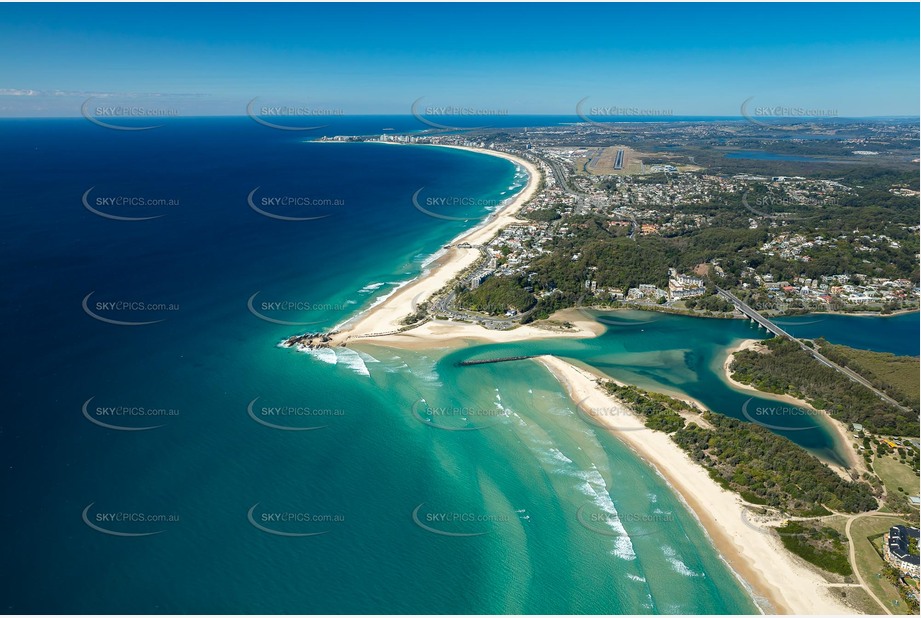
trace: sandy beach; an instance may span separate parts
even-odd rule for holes
[[[760,525],[747,517],[747,510],[737,495],[721,488],[708,474],[704,468],[695,463],[664,433],[644,429],[642,420],[631,413],[627,407],[607,395],[599,385],[596,376],[567,362],[551,356],[545,356],[538,359],[561,383],[574,401],[579,402],[587,410],[622,406],[622,414],[596,417],[617,424],[623,431],[611,431],[659,472],[698,518],[723,558],[751,591],[765,613],[792,614],[852,614],[856,612],[833,597],[827,582],[807,564],[785,550],[778,539],[766,530],[762,535],[750,527]]]
[[[721,555],[752,593],[765,613],[823,614],[851,614],[855,612],[831,596],[826,581],[808,565],[788,552],[763,524],[757,524],[738,496],[721,488],[665,434],[648,430],[626,407],[607,396],[597,383],[598,375],[552,356],[538,358],[558,379],[572,398],[585,408],[621,406],[624,413],[604,419],[609,423],[616,422],[623,431],[610,430],[662,475],[701,522]],[[593,337],[604,331],[604,327],[575,308],[558,312],[545,324],[521,326],[507,331],[488,330],[476,324],[435,319],[411,329],[401,331],[402,320],[480,258],[480,250],[458,248],[459,243],[482,244],[489,241],[505,226],[517,222],[516,215],[523,205],[535,195],[542,175],[532,163],[505,153],[472,148],[464,149],[504,158],[524,168],[529,174],[528,184],[511,202],[479,226],[460,236],[421,275],[343,325],[330,343],[334,345],[368,344],[410,348],[454,347],[474,341],[507,342],[554,337]],[[728,380],[740,389],[753,390],[728,379],[728,359],[723,368]],[[758,340],[746,340],[738,349],[756,344]],[[752,527],[762,527],[763,534]]]
[[[817,410],[807,402],[789,395],[782,395],[764,392],[732,379],[730,367],[735,353],[744,350],[756,349],[763,341],[752,339],[746,339],[736,346],[727,350],[727,355],[722,367],[722,377],[735,388],[761,397],[765,397],[789,403],[799,408],[814,411],[822,424],[834,431],[842,453],[848,461],[848,466],[861,474],[868,471],[863,459],[853,447],[854,439],[845,424],[833,418],[823,411]],[[825,461],[834,471],[847,480],[851,480],[850,474],[844,468],[832,462]]]
[[[540,172],[532,163],[508,154],[483,149],[442,146],[467,150],[505,159],[525,169],[529,177],[527,184],[506,206],[492,214],[484,223],[454,239],[448,249],[430,265],[426,272],[396,291],[382,302],[360,315],[355,320],[348,323],[334,339],[334,345],[344,341],[358,339],[377,334],[395,331],[402,327],[402,320],[415,311],[415,307],[424,302],[479,259],[482,253],[476,248],[461,249],[457,245],[463,243],[476,245],[488,242],[504,227],[516,221],[515,216],[522,206],[536,194],[540,179]],[[458,323],[462,331],[467,325]]]
[[[458,347],[471,342],[479,341],[493,343],[504,343],[549,338],[590,338],[603,333],[605,329],[603,325],[582,315],[577,309],[565,309],[553,314],[550,319],[561,322],[566,321],[572,324],[571,328],[554,328],[542,323],[535,325],[520,326],[514,329],[501,331],[487,329],[475,324],[443,320],[433,320],[404,332],[370,338],[353,336],[349,343],[371,344],[410,349],[421,349],[435,347]]]
[[[533,163],[512,155],[496,151],[456,146],[439,146],[461,149],[506,159],[525,169],[529,176],[528,184],[502,208],[494,213],[482,224],[454,239],[448,249],[428,266],[426,272],[394,292],[378,304],[345,323],[332,338],[331,345],[362,342],[401,347],[416,347],[434,342],[453,343],[463,340],[487,340],[493,342],[506,342],[549,337],[592,337],[603,331],[603,327],[575,312],[571,313],[573,329],[551,329],[532,326],[523,326],[507,331],[488,330],[475,324],[440,320],[431,321],[410,330],[395,333],[404,326],[401,321],[414,312],[416,307],[448,284],[460,273],[475,263],[482,256],[477,248],[458,248],[458,244],[480,245],[489,241],[505,226],[519,221],[516,216],[521,207],[534,196],[540,183],[541,173]]]

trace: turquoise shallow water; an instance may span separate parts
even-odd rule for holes
[[[712,613],[755,611],[736,581],[709,545],[701,529],[655,473],[610,436],[584,422],[549,374],[538,365],[494,366],[487,376],[448,368],[434,356],[380,349],[363,359],[370,375],[364,376],[360,364],[325,364],[302,354],[272,350],[231,366],[246,376],[225,388],[220,415],[196,412],[217,403],[211,394],[188,399],[190,414],[149,435],[112,436],[105,451],[81,451],[68,467],[93,469],[95,481],[76,482],[72,475],[45,489],[52,507],[31,513],[31,525],[50,526],[53,537],[64,540],[50,563],[42,564],[44,578],[66,580],[77,592],[66,605],[110,611],[199,612],[343,612]],[[261,426],[246,415],[245,402],[257,394],[266,406],[304,406],[341,411],[341,415],[323,417],[325,428],[308,432],[282,431]],[[102,524],[121,531],[165,531],[147,538],[112,538],[87,529],[76,515],[93,499],[92,514],[121,510],[179,515],[175,524]],[[496,423],[484,430],[456,432],[431,427],[414,416],[414,404],[423,398],[434,408],[463,408],[466,414]],[[264,521],[261,516],[279,513],[305,513],[338,518],[334,521]],[[326,533],[317,537],[287,538],[265,533],[247,522],[246,512],[257,505],[256,522],[283,533]],[[316,419],[276,418],[278,424],[293,427],[317,425]],[[416,524],[412,515],[419,506],[418,520],[441,532],[479,536],[457,537],[433,533]],[[64,600],[49,599],[42,606],[64,606]],[[39,553],[24,565],[37,569]],[[590,528],[579,522],[580,508]],[[442,418],[449,427],[457,417]]]
[[[645,388],[678,396],[688,395],[710,409],[739,419],[759,422],[830,462],[843,463],[834,432],[817,417],[801,413],[789,404],[784,404],[773,398],[734,388],[723,378],[722,367],[729,349],[744,339],[765,337],[765,331],[744,320],[707,319],[640,311],[615,311],[592,314],[607,327],[604,335],[588,340],[549,340],[478,346],[455,354],[456,358],[482,358],[521,355],[552,354],[590,366],[616,379]]]
[[[429,218],[412,207],[411,197],[421,186],[437,195],[498,201],[522,183],[508,162],[465,152],[370,145],[317,145],[237,119],[180,121],[155,132],[124,135],[72,120],[2,122],[3,241],[0,245],[7,351],[2,360],[9,411],[0,422],[0,485],[4,501],[2,606],[9,612],[122,613],[751,613],[757,610],[692,518],[660,478],[610,435],[583,421],[552,376],[534,362],[458,369],[456,360],[490,354],[553,352],[645,387],[690,394],[720,412],[736,415],[744,400],[716,375],[725,347],[758,333],[745,323],[622,313],[598,316],[609,332],[594,340],[407,352],[371,346],[309,355],[274,347],[289,334],[332,326],[417,273],[431,253],[487,212],[472,209],[467,222]],[[342,206],[317,212],[324,222],[286,223],[254,212],[245,199],[256,188],[264,195],[341,199]],[[126,223],[97,216],[80,202],[89,188],[97,197],[120,195],[178,199],[176,207],[129,212],[160,219]],[[822,430],[804,426],[788,433],[806,446],[833,459],[833,447]],[[178,303],[178,311],[111,311],[95,302]],[[90,292],[90,307],[115,320],[164,319],[146,327],[120,327],[91,318],[80,306]],[[294,310],[272,308],[281,300],[299,303]],[[355,126],[367,133],[375,120],[364,118]]]
[[[437,195],[501,200],[521,185],[513,166],[498,159],[458,151],[366,145],[315,145],[240,118],[175,122],[160,130],[127,135],[76,121],[3,122],[4,232],[0,252],[6,294],[0,308],[8,328],[3,366],[10,412],[0,422],[0,484],[4,501],[2,603],[7,612],[118,613],[504,613],[736,613],[756,610],[696,525],[658,477],[614,440],[581,422],[555,382],[539,365],[494,374],[488,387],[442,363],[440,356],[382,351],[374,361],[348,349],[323,358],[274,347],[285,335],[336,324],[421,270],[424,260],[486,212],[471,210],[469,222],[431,219],[412,207],[411,197],[421,186]],[[324,222],[287,223],[255,213],[246,198],[257,187],[260,195],[342,199],[343,208],[320,211]],[[99,197],[125,195],[179,200],[176,207],[115,213],[163,217],[137,223],[100,218],[80,202],[89,188]],[[498,425],[482,431],[452,432],[430,427],[417,415],[472,406]],[[176,311],[109,310],[104,302],[177,303]],[[96,320],[80,307],[89,293],[88,308],[112,320],[159,322],[130,328]],[[310,325],[284,325],[258,318],[246,308],[251,297],[265,317]],[[277,310],[261,302],[300,302],[295,310]],[[578,511],[599,528],[585,529],[576,518]]]

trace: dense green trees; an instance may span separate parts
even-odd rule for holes
[[[557,209],[551,208],[542,208],[540,209],[536,209],[523,214],[523,218],[533,221],[546,222],[557,220],[561,218],[561,216]]]
[[[734,379],[763,391],[779,394],[787,394],[806,399],[815,407],[826,411],[833,417],[849,425],[855,422],[862,424],[871,432],[898,435],[919,435],[919,418],[917,413],[900,409],[879,399],[872,391],[854,382],[835,370],[820,363],[803,351],[797,343],[786,339],[774,338],[765,342],[769,352],[764,354],[751,350],[737,352],[730,367]]]
[[[644,417],[645,425],[651,429],[671,433],[681,429],[685,426],[685,422],[681,415],[675,411],[680,410],[696,411],[696,409],[685,403],[660,394],[647,392],[632,386],[620,386],[612,382],[606,382],[604,386],[608,393],[629,405],[630,409]]]
[[[684,304],[690,309],[703,310],[717,312],[732,312],[734,307],[732,303],[717,295],[712,294],[706,296],[688,299]]]
[[[461,290],[456,297],[458,307],[495,315],[503,314],[510,309],[514,309],[522,313],[535,305],[536,299],[523,288],[521,280],[515,277],[490,277],[473,290]]]
[[[860,482],[846,481],[815,457],[787,439],[771,432],[767,428],[708,412],[703,415],[713,429],[690,424],[673,435],[674,440],[696,460],[707,467],[715,479],[750,501],[777,507],[791,514],[810,515],[823,514],[822,506],[838,511],[859,512],[875,509],[878,505],[868,484]]]
[[[897,356],[893,354],[854,349],[845,346],[832,344],[821,338],[816,341],[822,354],[839,365],[851,368],[884,392],[904,405],[912,408],[917,412],[919,408],[919,361],[918,357]]]
[[[650,393],[633,386],[620,386],[608,381],[603,385],[608,393],[619,399],[644,418],[648,427],[671,434],[672,439],[696,461],[705,467],[717,482],[740,495],[749,502],[777,507],[791,514],[804,515],[827,514],[825,507],[838,511],[861,512],[878,507],[870,486],[862,482],[846,481],[815,457],[787,439],[763,427],[710,412],[700,412],[689,404],[660,394]],[[700,413],[704,422],[700,424],[694,422],[686,423],[680,413]]]

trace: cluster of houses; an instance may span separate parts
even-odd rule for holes
[[[675,206],[706,203],[725,193],[742,194],[759,187],[768,189],[768,195],[749,208],[764,208],[772,212],[782,211],[788,206],[821,208],[838,202],[842,197],[853,193],[853,189],[837,181],[787,176],[676,174],[664,182],[654,182],[631,176],[594,176],[567,174],[564,182],[574,186],[578,194],[560,185],[554,168],[566,169],[591,154],[585,147],[551,146],[538,148],[542,157],[535,156],[530,143],[503,149],[528,159],[543,171],[544,187],[525,208],[524,212],[549,209],[560,213],[563,218],[555,222],[532,222],[508,227],[484,249],[488,260],[474,277],[474,285],[494,274],[505,275],[526,273],[529,262],[545,252],[552,238],[572,235],[568,215],[596,213],[608,216],[608,229],[624,228],[631,236],[671,234],[707,225],[707,216],[683,212]],[[921,288],[906,279],[893,280],[844,274],[813,279],[802,277],[784,280],[746,268],[742,278],[742,288],[761,288],[778,301],[799,301],[811,306],[837,304],[856,306],[900,304],[921,299]],[[885,235],[871,235],[856,231],[834,238],[800,233],[778,233],[760,247],[764,254],[792,261],[809,262],[811,249],[846,242],[854,249],[863,252],[899,249],[899,242]],[[625,291],[617,289],[598,290],[590,280],[585,287],[594,293],[608,293],[613,300],[679,300],[705,295],[705,287],[700,277],[670,273],[668,288],[664,290],[648,283]],[[379,141],[438,143],[496,148],[496,144],[477,141],[460,135],[413,136],[384,134]],[[557,140],[580,132],[577,127],[546,129]],[[752,218],[749,225],[756,228],[763,218]]]
[[[610,182],[616,183],[612,188],[605,190],[598,188],[593,190],[604,196],[610,205],[615,206],[653,207],[657,208],[706,203],[713,199],[718,192],[737,189],[742,185],[720,177],[708,175],[680,174],[669,178],[668,182],[654,183],[638,181],[631,177],[604,177]],[[677,172],[676,167],[669,165],[649,166],[648,171],[660,171]]]
[[[913,282],[907,279],[893,279],[844,274],[814,278],[798,277],[790,281],[785,280],[777,281],[772,274],[760,275],[748,267],[742,277],[749,277],[754,281],[754,285],[772,293],[780,294],[790,300],[797,299],[809,302],[828,304],[835,300],[847,305],[879,305],[903,302],[919,298],[921,291]],[[742,288],[751,288],[753,284],[743,281]]]
[[[700,277],[679,273],[674,269],[669,269],[669,284],[667,290],[660,288],[653,284],[640,284],[636,287],[630,288],[625,292],[619,288],[607,288],[602,290],[610,295],[611,300],[620,301],[650,301],[659,302],[664,300],[672,301],[701,296],[706,294],[705,280]],[[595,293],[597,288],[595,280],[586,280],[585,288]]]
[[[760,249],[765,255],[776,256],[786,259],[807,262],[811,261],[811,256],[805,252],[811,248],[824,246],[835,245],[841,242],[845,242],[858,252],[865,253],[873,253],[878,251],[882,248],[895,249],[901,249],[901,244],[897,241],[884,234],[860,234],[859,230],[854,230],[853,235],[842,235],[832,239],[827,239],[820,235],[816,235],[810,238],[802,234],[777,234],[769,241],[763,244]]]

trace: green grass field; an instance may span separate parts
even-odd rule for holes
[[[917,407],[921,394],[921,382],[918,378],[921,367],[921,361],[918,357],[896,356],[892,354],[860,350],[843,346],[828,344],[832,350],[848,358],[850,367],[876,384],[889,384],[903,394]]]
[[[838,595],[844,600],[846,604],[852,607],[860,613],[872,615],[877,614],[881,611],[878,605],[862,587],[843,587],[837,588],[831,587],[832,594]]]
[[[871,516],[854,521],[851,530],[855,545],[856,557],[856,566],[870,588],[888,607],[895,614],[909,614],[908,608],[901,598],[896,588],[881,574],[885,563],[868,538],[883,534],[893,525],[902,521],[899,517],[888,516]],[[881,547],[882,537],[873,540],[877,547]]]
[[[898,458],[892,455],[874,458],[873,468],[877,475],[884,484],[888,495],[884,510],[896,512],[908,512],[912,509],[905,494],[897,490],[901,487],[910,495],[918,495],[919,489],[919,478],[909,466],[899,462]]]

